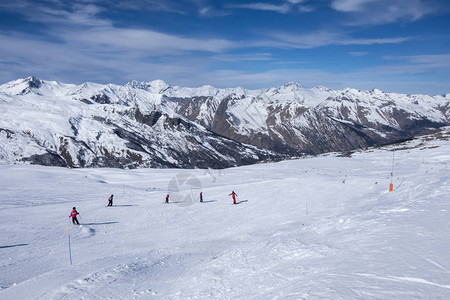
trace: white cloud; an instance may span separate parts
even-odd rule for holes
[[[218,54],[211,57],[212,60],[218,61],[231,62],[252,61],[271,61],[273,60],[272,55],[271,53],[252,53],[250,54]]]
[[[254,46],[260,46],[280,48],[309,49],[331,45],[362,45],[385,44],[400,44],[413,38],[409,37],[381,38],[353,38],[343,34],[326,31],[319,31],[306,34],[296,35],[283,32],[277,32],[267,33],[267,35],[270,39],[250,43]]]
[[[55,24],[69,26],[80,26],[84,27],[99,26],[111,26],[111,21],[106,19],[97,17],[99,13],[104,12],[102,7],[92,4],[72,4],[68,7],[56,4],[51,6],[47,5],[41,5],[31,2],[24,1],[2,7],[4,9],[9,10],[23,15],[28,21],[46,24]]]
[[[209,7],[203,7],[199,9],[199,14],[202,15],[209,15],[211,13],[212,9],[212,8],[208,6]]]
[[[336,0],[332,1],[331,6],[332,8],[338,11],[345,12],[356,12],[364,10],[364,8],[366,4],[375,2],[378,0]]]
[[[254,10],[269,11],[285,14],[291,11],[292,7],[288,3],[284,3],[279,5],[264,3],[250,3],[246,4],[240,4],[229,6],[232,8],[250,9]]]
[[[311,6],[303,5],[304,0],[286,0],[282,3],[278,4],[267,3],[263,2],[256,2],[252,3],[240,4],[228,5],[229,8],[247,9],[265,11],[269,11],[284,14],[295,12],[310,12],[314,10]]]
[[[407,65],[397,66],[396,69],[399,70],[404,73],[419,73],[435,71],[450,71],[450,53],[443,54],[425,55],[401,56],[386,56],[382,58],[389,60],[405,61],[409,63]]]
[[[440,5],[434,0],[427,1],[419,0],[333,0],[331,3],[331,7],[337,11],[348,14],[352,19],[346,24],[351,25],[362,25],[366,24],[371,25],[386,24],[401,21],[415,21],[422,18],[426,15],[438,12]]]
[[[121,28],[108,27],[104,28],[95,28],[83,31],[72,31],[68,30],[60,32],[61,38],[63,38],[68,42],[72,41],[83,44],[89,50],[103,52],[114,52],[119,51],[125,55],[130,54],[136,54],[146,56],[170,54],[174,54],[186,51],[193,51],[212,52],[219,53],[231,48],[235,47],[235,43],[224,39],[201,39],[184,37],[166,34],[150,30],[138,29],[127,29]]]
[[[205,17],[211,18],[216,17],[222,17],[230,15],[231,13],[230,11],[222,10],[215,9],[214,7],[210,6],[203,6],[199,8],[198,12],[200,16]]]
[[[349,52],[350,55],[353,56],[359,57],[368,55],[368,52],[360,51],[352,51],[354,52]]]

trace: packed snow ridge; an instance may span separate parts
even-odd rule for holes
[[[33,76],[0,85],[0,103],[2,114],[0,121],[0,164],[33,164],[74,167],[107,167],[130,168],[147,167],[168,168],[223,168],[331,152],[345,152],[393,143],[409,139],[418,134],[429,133],[441,127],[450,125],[450,95],[433,96],[386,93],[378,90],[364,91],[353,89],[333,90],[323,87],[308,88],[296,82],[291,82],[277,88],[250,90],[241,87],[220,89],[209,86],[194,88],[171,86],[161,80],[146,82],[132,81],[124,85],[88,83],[78,85],[42,80]]]

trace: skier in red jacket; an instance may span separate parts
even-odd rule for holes
[[[78,225],[80,224],[77,218],[78,213],[79,214],[76,209],[74,206],[69,217],[70,218],[71,216],[73,224],[77,224]]]
[[[233,204],[237,204],[236,201],[236,197],[238,196],[233,190],[231,194],[228,195],[230,196],[231,195],[233,199]]]
[[[113,199],[114,195],[113,194],[108,198],[108,202],[107,206],[113,206]]]
[[[169,194],[166,195],[165,203],[169,203]]]

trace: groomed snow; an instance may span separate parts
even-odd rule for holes
[[[165,170],[71,169],[36,166],[0,166],[0,299],[447,299],[450,294],[450,145],[448,141],[409,142],[410,147],[398,146],[394,156],[391,148],[359,152],[347,158],[333,155],[222,170]],[[72,225],[68,216],[73,205],[80,211],[81,226]],[[394,192],[388,193],[393,157],[394,161]],[[238,195],[239,205],[232,205],[230,194],[233,189]],[[114,207],[105,207],[110,194],[115,194]],[[73,265],[69,262],[68,229],[70,233]],[[171,195],[171,204],[162,204],[168,190]],[[198,194],[202,190],[205,203],[198,203]]]

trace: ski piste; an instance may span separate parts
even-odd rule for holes
[[[0,256],[0,299],[154,299],[178,299],[182,298],[233,299],[361,299],[447,299],[450,289],[449,265],[450,175],[450,145],[448,135],[444,132],[441,137],[427,136],[403,144],[353,153],[346,157],[333,153],[321,156],[214,171],[214,178],[204,170],[156,169],[70,169],[30,165],[22,166],[0,166]],[[195,191],[192,205],[162,205],[169,180],[181,173],[197,177],[207,198],[216,202],[200,205]],[[80,225],[70,225],[71,266],[67,234],[69,210],[75,206],[79,213]],[[120,192],[121,206],[106,210],[103,202],[106,195]],[[233,207],[229,192],[234,189],[246,203]],[[390,176],[394,148],[395,152],[394,177]],[[188,186],[180,188],[180,194],[192,192]],[[395,187],[389,192],[391,178]]]

